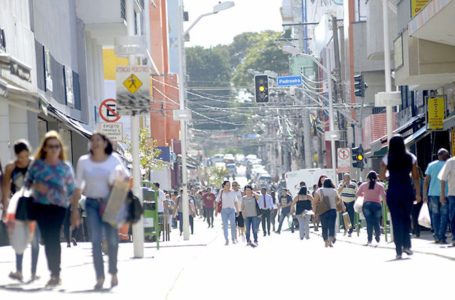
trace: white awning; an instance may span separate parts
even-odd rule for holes
[[[4,81],[0,80],[0,90],[2,91],[0,94],[0,101],[4,101],[10,105],[20,109],[22,109],[37,113],[40,113],[41,111],[39,107],[39,103],[41,98],[38,93],[29,91],[25,89],[9,84]]]
[[[404,140],[406,146],[415,142],[416,142],[427,135],[431,133],[431,131],[429,130],[427,130],[426,126],[424,126],[409,136]]]

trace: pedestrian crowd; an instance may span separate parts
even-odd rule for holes
[[[184,212],[188,214],[191,235],[194,234],[194,219],[200,216],[209,228],[214,228],[214,219],[220,214],[226,246],[243,242],[248,246],[255,247],[259,245],[259,232],[266,238],[273,233],[280,234],[287,222],[290,231],[298,230],[300,240],[310,240],[310,226],[312,222],[315,231],[321,230],[324,247],[332,248],[336,241],[336,230],[337,216],[341,219],[346,235],[350,238],[358,225],[357,218],[360,213],[366,221],[367,245],[380,242],[381,228],[384,224],[385,203],[390,212],[397,259],[401,259],[403,254],[412,255],[411,234],[420,235],[419,214],[423,209],[428,209],[435,243],[447,244],[447,226],[451,233],[451,243],[455,247],[455,158],[450,158],[447,150],[442,148],[437,153],[437,159],[429,164],[425,172],[425,178],[420,174],[416,157],[407,151],[402,136],[395,136],[390,140],[388,154],[382,159],[379,174],[372,170],[368,173],[366,182],[357,183],[346,173],[339,185],[335,186],[335,179],[322,175],[310,190],[305,182],[300,183],[298,192],[294,195],[284,186],[261,186],[254,188],[249,183],[242,188],[237,181],[224,181],[220,187],[206,187],[190,188],[185,196],[183,191],[163,191],[158,182],[153,183],[158,196],[157,210],[161,222],[169,232],[171,228],[177,228],[182,236]],[[14,143],[15,160],[1,170],[3,221],[11,232],[22,230],[31,236],[31,280],[36,280],[40,242],[44,247],[50,278],[46,286],[53,287],[61,284],[61,229],[63,225],[64,236],[68,247],[77,245],[76,237],[80,227],[91,242],[96,290],[103,289],[105,278],[103,251],[108,257],[108,271],[111,276],[110,286],[115,288],[119,284],[117,264],[119,237],[119,229],[117,225],[107,221],[104,216],[118,182],[129,182],[129,172],[118,155],[114,151],[112,143],[104,134],[97,132],[91,136],[89,153],[77,160],[76,173],[66,159],[62,139],[56,131],[50,131],[44,137],[34,156],[27,141],[21,140]],[[20,281],[24,279],[22,262],[25,247],[13,239],[11,243],[15,251],[16,267],[9,277]],[[184,196],[188,197],[188,208],[184,206]]]

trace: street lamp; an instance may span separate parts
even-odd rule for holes
[[[179,100],[181,115],[189,115],[185,113],[185,85],[184,80],[185,76],[184,63],[184,38],[200,19],[206,16],[212,15],[224,10],[228,9],[234,6],[234,1],[229,1],[221,2],[213,7],[213,11],[208,13],[203,14],[196,19],[185,32],[183,29],[183,0],[179,0],[178,15],[178,20],[179,24],[178,29],[178,39],[179,61],[179,80],[178,84],[179,88]],[[184,240],[189,240],[189,204],[187,184],[188,184],[187,171],[186,146],[187,142],[186,131],[186,122],[188,118],[181,117],[180,122],[181,140],[182,162],[182,183],[183,195],[181,195],[183,220],[183,234]]]

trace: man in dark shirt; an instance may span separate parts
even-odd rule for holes
[[[284,220],[290,213],[292,198],[288,193],[287,189],[283,188],[285,189],[282,189],[282,193],[279,199],[278,207],[281,208],[281,212],[280,217],[279,224],[277,232],[278,234],[281,232],[282,224]],[[291,230],[293,233],[293,226],[291,226]]]

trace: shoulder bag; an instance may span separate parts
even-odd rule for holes
[[[32,203],[33,199],[30,195],[26,195],[25,187],[22,187],[20,191],[16,192],[21,194],[20,195],[17,201],[17,205],[15,213],[15,219],[18,220],[25,221],[29,220],[33,220],[33,214]],[[30,194],[28,190],[26,194]]]
[[[220,196],[220,202],[217,202],[216,209],[216,213],[220,213],[222,209],[222,203],[223,199],[222,198],[223,191],[222,189]]]
[[[316,206],[315,213],[316,215],[320,215],[325,213],[326,212],[331,209],[329,199],[329,197],[324,195],[322,190],[320,191],[321,197],[319,197],[323,199],[320,199]]]

